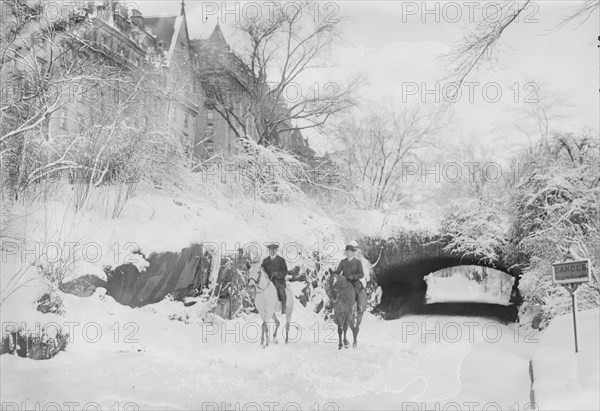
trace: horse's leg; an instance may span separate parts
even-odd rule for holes
[[[337,320],[336,318],[336,321],[338,329],[338,336],[339,340],[338,349],[341,349],[343,345],[342,342],[342,326],[341,321],[343,320]]]
[[[293,308],[293,298],[294,298],[292,293],[289,294],[291,295],[288,295],[286,311],[286,326],[285,343],[288,344],[289,330]]]
[[[286,345],[288,343],[289,335],[290,322],[288,321],[286,321],[285,330],[285,341]]]
[[[360,325],[362,320],[363,312],[361,311],[356,314],[356,322],[354,327],[353,334],[354,338],[353,347],[356,348],[357,344],[357,339],[360,328]]]
[[[356,313],[353,313],[351,317],[350,326],[353,336],[353,348],[356,348],[357,344],[358,326],[357,318]]]
[[[268,329],[266,321],[263,321],[262,328],[261,343],[261,345],[264,349],[267,345],[268,347],[269,340]]]
[[[275,323],[275,330],[273,336],[273,342],[274,344],[278,344],[277,333],[278,330],[280,325],[280,322],[277,317],[276,313],[274,313],[272,317]]]
[[[265,330],[264,329],[265,334],[266,346],[268,346],[270,341],[270,337],[268,331],[268,325],[266,321],[265,322],[264,324]]]
[[[261,347],[264,347],[264,324],[265,326],[264,321],[261,327]]]
[[[348,316],[346,316],[344,320],[343,327],[343,343],[345,348],[347,348],[349,347],[349,343],[346,336],[348,327]]]

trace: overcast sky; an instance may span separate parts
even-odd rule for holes
[[[505,31],[496,64],[471,75],[466,81],[473,82],[469,88],[464,85],[459,101],[455,103],[456,121],[453,133],[465,136],[486,138],[514,125],[519,110],[523,111],[526,100],[536,90],[543,94],[555,94],[572,106],[563,110],[566,117],[561,124],[562,129],[576,130],[584,126],[599,128],[598,36],[599,21],[597,16],[582,24],[572,24],[557,31],[551,31],[578,1],[539,1],[529,5],[520,19]],[[396,105],[417,103],[425,98],[432,102],[433,94],[423,95],[425,89],[434,90],[438,83],[441,91],[446,84],[447,63],[439,57],[449,51],[453,43],[460,40],[464,29],[474,27],[473,21],[481,18],[483,13],[493,17],[493,1],[472,6],[460,2],[424,2],[375,1],[345,1],[319,5],[320,16],[339,15],[345,18],[342,32],[345,42],[336,49],[331,59],[337,68],[312,74],[311,82],[339,81],[363,72],[369,80],[362,92],[362,100],[370,107],[392,100]],[[236,8],[233,2],[205,2],[186,0],[190,37],[205,38],[212,32],[219,15],[226,38],[234,43],[235,18],[252,12],[248,2],[239,4],[237,12],[225,13]],[[138,3],[144,15],[179,14],[180,0],[170,1],[146,1]],[[256,2],[266,9],[265,2]],[[470,101],[470,90],[474,98]]]

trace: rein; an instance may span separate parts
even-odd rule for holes
[[[256,279],[254,278],[249,278],[248,282],[253,281],[255,282],[255,286],[259,291],[255,294],[259,294],[265,291],[268,287],[268,283],[272,281],[270,280],[269,279],[267,285],[265,288],[261,288],[258,284],[261,278],[263,272],[264,271],[260,270],[259,275]]]
[[[344,278],[346,282],[346,285],[338,291],[340,292],[343,291],[347,288],[349,287],[347,286],[353,286],[353,285],[349,280],[345,279],[345,276]],[[340,274],[339,274],[342,278],[344,276]]]
[[[338,296],[334,302],[339,298],[339,294],[340,294],[343,292],[350,286],[354,287],[354,285],[348,280],[346,280],[346,284],[344,287],[337,290]],[[339,274],[340,277],[343,277],[343,275]],[[331,287],[333,288],[333,284]],[[345,280],[345,277],[344,278]]]

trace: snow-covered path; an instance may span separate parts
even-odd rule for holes
[[[225,322],[219,327],[208,324],[187,324],[162,318],[159,314],[146,310],[112,307],[126,312],[112,312],[121,321],[128,317],[139,326],[135,334],[138,343],[127,343],[109,331],[110,317],[101,325],[106,338],[94,344],[76,339],[67,352],[47,361],[36,361],[4,355],[0,358],[2,403],[26,403],[28,409],[54,402],[68,410],[68,403],[77,403],[76,408],[92,403],[104,409],[286,409],[430,409],[454,402],[467,410],[471,402],[476,410],[493,401],[503,410],[518,402],[520,410],[529,400],[528,360],[530,350],[535,344],[526,342],[510,328],[486,319],[416,316],[388,322],[366,314],[362,325],[358,348],[337,351],[337,336],[332,324],[324,323],[305,311],[298,310],[295,320],[303,326],[291,330],[291,344],[270,345],[264,350],[259,347],[257,324],[251,321]]]

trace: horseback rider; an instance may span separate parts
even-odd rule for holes
[[[356,292],[357,313],[362,316],[364,306],[362,289],[363,291],[363,285],[360,279],[364,277],[363,267],[361,261],[354,257],[356,249],[353,245],[346,245],[345,252],[346,258],[341,260],[337,269],[333,273],[337,274],[342,273],[345,278],[352,284]]]
[[[287,266],[285,260],[281,257],[277,255],[278,245],[276,244],[268,244],[269,256],[263,260],[261,267],[266,273],[276,288],[278,298],[282,305],[282,314],[285,314],[286,304],[286,283],[285,278],[288,272]]]

